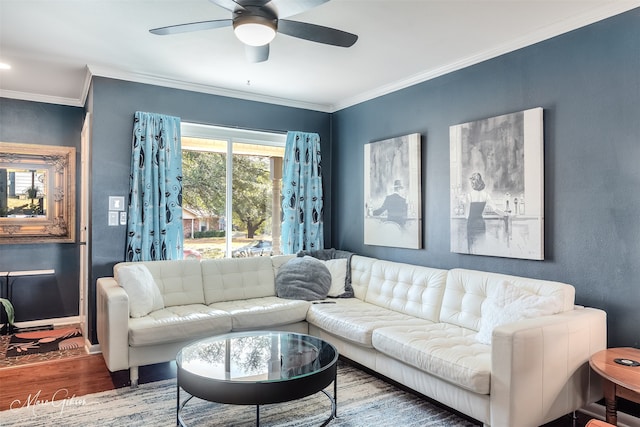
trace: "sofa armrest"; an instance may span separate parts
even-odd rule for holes
[[[603,396],[599,377],[592,373],[588,363],[590,356],[607,347],[606,312],[591,308],[577,308],[570,311],[500,326],[494,329],[492,337],[491,411],[491,425],[516,427],[541,425],[598,400]]]
[[[97,337],[107,367],[112,372],[129,368],[128,328],[129,314],[129,304],[128,295],[112,276],[97,279],[97,293],[96,297],[97,307]]]

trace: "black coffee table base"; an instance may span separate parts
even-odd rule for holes
[[[331,404],[331,414],[321,425],[321,427],[328,425],[333,419],[338,417],[337,414],[337,377],[334,377],[333,384],[334,385],[333,396],[331,396],[325,389],[319,391],[326,395]],[[182,410],[186,405],[194,396],[190,395],[184,402],[180,403],[180,386],[178,383],[177,388],[177,396],[176,425],[180,427],[187,427],[187,425],[184,421],[181,415]],[[256,405],[256,427],[259,427],[260,423],[260,405]]]
[[[319,338],[303,334],[279,331],[251,331],[226,334],[194,342],[182,348],[176,356],[177,382],[176,425],[186,426],[181,414],[186,404],[194,397],[221,404],[247,405],[256,406],[256,425],[260,424],[260,406],[293,401],[322,392],[328,397],[331,403],[331,414],[323,426],[337,416],[337,373],[338,351],[333,345]],[[183,403],[180,399],[181,389],[189,396]],[[333,397],[324,390],[333,383]]]

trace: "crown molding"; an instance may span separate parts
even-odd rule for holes
[[[148,74],[136,73],[94,65],[87,65],[80,95],[77,99],[25,92],[5,90],[0,89],[0,97],[79,107],[84,107],[90,89],[92,78],[97,76],[196,92],[233,98],[329,113],[335,112],[450,73],[549,39],[611,17],[631,10],[640,6],[640,0],[614,1],[585,13],[542,28],[540,30],[496,47],[435,69],[427,70],[408,77],[338,101],[333,104],[318,104],[230,89],[194,83]]]
[[[640,1],[627,1],[613,2],[585,13],[542,28],[540,30],[498,46],[441,67],[423,72],[395,82],[384,85],[338,102],[332,105],[331,113],[366,101],[412,86],[485,61],[535,44],[586,26],[631,10],[640,6]]]
[[[37,102],[61,105],[79,107],[84,107],[84,102],[77,98],[70,98],[25,92],[6,90],[0,89],[0,97],[20,100]]]
[[[91,82],[91,74],[87,66],[80,96],[79,98],[71,98],[55,96],[26,92],[6,90],[0,89],[0,97],[21,100],[44,103],[77,107],[84,107]]]
[[[85,75],[82,87],[81,95],[79,100],[81,103],[81,105],[85,106],[86,101],[91,85],[92,80],[92,76],[91,71],[88,66],[85,66]]]
[[[263,95],[242,91],[233,90],[207,85],[192,83],[148,74],[127,72],[122,70],[92,65],[89,65],[88,68],[91,75],[96,76],[165,87],[202,93],[252,101],[260,102],[323,112],[331,112],[331,107],[327,105],[303,102],[279,97]]]

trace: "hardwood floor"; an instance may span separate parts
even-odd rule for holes
[[[88,394],[129,386],[129,380],[128,371],[109,372],[101,354],[96,354],[14,367],[0,368],[0,410],[6,410],[12,407],[21,406],[27,399],[33,401],[37,400],[44,401],[57,397],[58,399],[65,398],[79,397]],[[176,376],[175,362],[140,367],[139,373],[141,384],[172,378]],[[589,418],[579,412],[575,425],[570,416],[565,416],[543,427],[584,427]]]
[[[32,399],[45,400],[51,400],[57,392],[59,397],[79,396],[106,390],[113,389],[114,385],[101,355],[89,355],[55,361],[4,368],[0,369],[0,410],[5,410],[11,407]]]
[[[72,358],[5,368],[0,368],[0,410],[5,410],[31,399],[44,400],[50,400],[56,395],[58,399],[89,394],[129,386],[129,380],[128,371],[109,372],[101,354],[87,355]],[[173,363],[167,363],[140,368],[140,384],[175,377],[175,369]]]

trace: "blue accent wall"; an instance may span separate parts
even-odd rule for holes
[[[332,242],[336,247],[364,255],[446,269],[458,267],[506,273],[566,282],[576,286],[576,304],[598,307],[608,311],[609,346],[640,346],[640,139],[640,8],[534,45],[334,113],[332,117],[333,172],[332,203]],[[449,251],[449,126],[535,107],[544,108],[545,192],[545,261],[534,261],[456,254]],[[415,132],[422,134],[423,237],[424,249],[415,250],[363,245],[363,147],[366,143]]]
[[[113,264],[124,260],[126,226],[108,227],[108,196],[128,196],[133,118],[136,110],[179,116],[186,122],[282,132],[295,130],[320,133],[325,175],[325,235],[329,236],[331,232],[331,175],[330,114],[321,112],[249,101],[99,77],[93,79],[87,106],[92,115],[91,194],[91,244],[89,252],[91,268],[89,299],[90,308],[95,306],[95,284],[98,277],[113,276]]]
[[[49,297],[37,293],[33,295],[30,310],[37,313],[41,307],[43,313],[54,314],[54,317],[78,316],[79,312],[79,246],[72,243],[40,243],[36,244],[0,244],[0,271],[44,270],[55,269],[55,280],[51,280],[51,284],[55,289],[48,288]],[[0,141],[18,143],[76,147],[76,164],[80,162],[80,134],[84,117],[84,110],[80,108],[0,98]],[[56,301],[61,301],[52,313],[50,301],[51,295],[56,296]],[[21,313],[16,309],[16,320],[24,320]],[[80,194],[78,188],[75,194]]]

